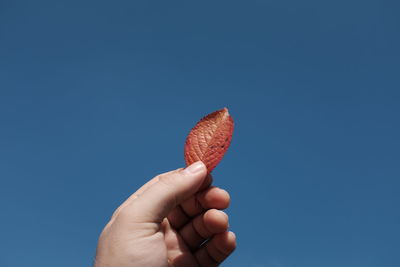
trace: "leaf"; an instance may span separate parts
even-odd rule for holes
[[[222,159],[228,148],[231,142],[233,132],[234,124],[232,117],[230,116],[227,108],[223,108],[207,115],[204,117],[196,124],[187,137],[185,145],[184,153],[186,164],[189,165],[197,161],[202,161],[206,166],[209,174],[213,170]]]

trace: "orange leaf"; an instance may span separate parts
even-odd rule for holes
[[[231,142],[234,125],[232,117],[230,116],[227,108],[222,109],[209,114],[201,119],[190,132],[186,140],[184,153],[186,164],[189,165],[200,160],[205,164],[209,173],[214,169],[221,160],[226,152]]]

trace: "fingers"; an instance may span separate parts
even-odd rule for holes
[[[162,226],[164,231],[164,236],[167,248],[168,255],[167,256],[169,260],[170,266],[182,267],[185,266],[198,266],[196,260],[193,256],[192,253],[188,248],[183,240],[170,225],[167,219],[164,219]]]
[[[198,193],[194,196],[185,201],[174,209],[171,212],[168,216],[168,219],[171,225],[176,229],[180,229],[184,225],[190,221],[192,217],[200,214],[209,209],[226,209],[229,205],[230,201],[230,197],[228,193],[224,190],[216,187],[211,187],[207,189]]]
[[[207,188],[212,184],[213,178],[211,174],[207,174],[207,175],[202,185],[200,186],[199,191],[201,191]]]
[[[160,178],[167,175],[171,175],[172,174],[180,171],[184,169],[182,168],[178,168],[180,169],[173,170],[156,176],[150,180],[145,184],[142,186],[127,199],[115,210],[112,216],[112,219],[116,217],[122,208],[123,208],[133,201],[135,199],[146,190],[152,186],[154,184],[159,181]]]
[[[204,191],[198,193],[194,196],[183,202],[181,206],[184,212],[190,217],[196,216],[201,213],[206,209],[212,208],[223,209],[227,208],[230,201],[230,197],[228,193],[224,190],[216,187],[212,187]]]
[[[236,235],[232,232],[226,232],[216,235],[210,240],[201,248],[197,252],[196,250],[195,256],[200,266],[205,266],[210,267],[217,266],[221,263],[235,250],[236,246]]]
[[[180,235],[185,242],[189,249],[194,250],[198,248],[203,242],[213,236],[213,235],[225,232],[228,228],[228,216],[222,211],[211,209],[198,216],[184,226],[179,232]]]
[[[207,170],[205,165],[200,161],[189,166],[185,169],[169,173],[159,177],[158,181],[151,185],[137,197],[128,203],[124,208],[119,211],[119,217],[123,217],[133,222],[150,222],[161,223],[163,219],[171,212],[171,210],[197,192],[200,187],[203,183],[206,177]]]

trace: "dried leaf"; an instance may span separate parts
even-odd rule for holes
[[[232,117],[230,116],[227,108],[222,109],[211,113],[201,119],[190,132],[186,140],[184,152],[186,164],[189,165],[200,160],[205,164],[209,173],[216,167],[223,157],[231,142],[233,132],[234,124]]]

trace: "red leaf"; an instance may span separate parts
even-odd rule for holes
[[[201,119],[190,132],[186,140],[184,153],[186,164],[189,165],[200,160],[205,164],[209,173],[213,170],[222,159],[230,144],[232,137],[234,125],[232,117],[230,116],[227,108],[224,108],[209,114]]]

